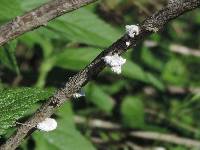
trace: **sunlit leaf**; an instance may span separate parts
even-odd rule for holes
[[[136,128],[140,128],[144,126],[144,109],[143,102],[137,97],[131,96],[127,96],[129,97],[124,98],[122,105],[121,104],[121,109],[122,119],[125,125],[125,126],[130,127]]]
[[[86,98],[94,104],[99,108],[104,111],[108,113],[111,113],[112,109],[113,108],[115,103],[113,99],[105,92],[98,86],[94,84],[90,83],[90,84],[86,86]]]
[[[45,90],[33,88],[18,88],[16,89],[9,89],[1,90],[0,93],[0,135],[4,133],[9,128],[15,125],[15,121],[22,117],[36,102],[43,99],[47,99],[50,95],[51,97],[52,91],[50,90]]]

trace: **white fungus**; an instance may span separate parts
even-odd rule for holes
[[[134,38],[134,36],[139,34],[139,26],[135,25],[127,25],[125,26],[127,34],[132,38]]]
[[[38,129],[42,131],[48,132],[51,131],[55,130],[57,127],[57,123],[55,119],[51,118],[46,118],[45,120],[39,123],[38,122],[37,129]]]
[[[121,74],[121,66],[114,66],[110,68],[112,69],[111,70],[116,73],[119,74]]]
[[[129,47],[131,43],[129,42],[131,41],[127,41],[126,44],[127,47]]]
[[[107,56],[103,58],[107,65],[110,66],[112,71],[118,74],[122,73],[121,72],[121,68],[124,63],[125,65],[126,59],[123,58],[117,54],[116,54],[112,56]]]
[[[78,92],[73,94],[72,97],[74,98],[78,98],[86,96],[85,95],[85,93],[82,89]]]
[[[152,150],[167,150],[163,147],[157,147]]]

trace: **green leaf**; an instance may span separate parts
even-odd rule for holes
[[[189,150],[186,148],[182,146],[171,146],[169,149],[171,150]],[[191,150],[195,150],[195,149],[191,149]],[[197,149],[196,150],[197,150]]]
[[[43,149],[53,150],[95,150],[95,149],[91,143],[85,138],[80,134],[78,130],[76,130],[73,119],[73,114],[71,108],[70,103],[65,104],[67,105],[62,106],[58,113],[59,118],[57,119],[58,125],[57,129],[51,132],[44,132],[46,133],[40,132],[35,132],[34,135],[33,135],[36,142],[36,149],[39,150],[45,150]]]
[[[160,80],[160,79],[151,73],[148,73],[147,71],[146,75],[149,83],[150,83],[157,88],[162,91],[166,90],[165,89],[165,86],[164,85]]]
[[[17,43],[16,39],[15,41],[10,42],[10,43],[5,45],[4,47],[0,47],[0,62],[10,69],[18,74],[19,74],[19,70],[16,59],[15,55],[15,51]]]
[[[142,50],[142,58],[145,63],[149,66],[159,71],[161,71],[163,67],[163,65],[162,61],[155,57],[151,51],[147,47],[143,47]]]
[[[125,125],[125,126],[135,128],[140,128],[144,127],[144,109],[143,102],[137,97],[131,96],[126,97],[123,101],[123,102],[121,106],[121,111],[122,119]]]
[[[109,83],[107,84],[100,85],[103,90],[107,92],[105,93],[107,93],[111,95],[118,93],[121,89],[122,91],[122,87],[123,89],[127,84],[128,83],[124,80],[120,80],[116,81],[114,83],[110,84]]]
[[[5,89],[0,91],[0,135],[4,134],[8,128],[9,128],[15,125],[15,121],[24,116],[25,113],[38,101],[43,99],[47,99],[52,93],[52,90],[44,90],[33,88],[20,88],[16,89]]]
[[[177,58],[171,58],[173,59],[169,60],[164,68],[164,71],[162,73],[162,77],[163,79],[171,84],[180,85],[185,85],[188,79],[186,78],[188,77],[187,70],[185,66],[182,61]]]
[[[194,101],[200,101],[200,93],[198,93],[194,95],[191,100]]]
[[[24,45],[25,44],[30,48],[32,48],[34,44],[39,44],[43,41],[43,37],[41,35],[38,31],[39,30],[41,29],[39,29],[31,32],[28,32],[23,35],[19,37],[20,43],[21,41]]]
[[[129,60],[127,60],[125,64],[124,65],[123,67],[122,65],[122,75],[129,78],[134,79],[140,80],[141,81],[148,82],[148,80],[147,80],[145,71],[138,65],[136,63],[132,62]]]
[[[43,0],[37,1],[39,0],[20,0],[20,4],[21,8],[24,12],[29,11],[40,6],[41,5],[49,1],[50,0]]]
[[[1,0],[0,3],[1,3],[0,8],[0,21],[8,20],[12,18],[16,17],[16,16],[21,14],[21,10],[19,0]]]
[[[0,3],[1,1],[0,10],[0,21],[9,20],[17,16],[21,15],[26,12],[31,10],[39,6],[44,3],[50,1],[48,0],[39,0],[41,1],[35,0],[30,0],[32,1],[28,0],[1,0]]]
[[[198,10],[197,9],[194,13],[194,16],[193,21],[199,25],[200,23],[200,11]]]
[[[122,68],[122,75],[126,77],[134,80],[138,80],[152,85],[159,89],[160,90],[164,90],[164,85],[160,80],[160,79],[151,73],[143,70],[144,69],[140,67],[140,66],[133,62],[129,60],[127,60],[125,64]]]
[[[97,56],[100,52],[100,51],[93,48],[70,48],[66,49],[60,53],[56,54],[52,57],[50,61],[56,62],[55,63],[55,65],[66,69],[78,70],[82,69]]]
[[[102,20],[95,14],[87,9],[88,8],[82,8],[80,9],[62,16],[54,21],[48,24],[48,28],[49,27],[63,34],[63,36],[70,40],[74,42],[84,43],[90,45],[105,47],[110,45],[111,44],[121,36],[120,32],[113,27]]]
[[[94,104],[99,108],[104,111],[108,113],[112,113],[111,112],[115,104],[114,100],[105,92],[98,86],[96,84],[92,83],[91,83],[85,86],[87,87],[85,87],[86,93],[86,98]]]

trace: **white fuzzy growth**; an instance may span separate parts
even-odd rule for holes
[[[85,96],[85,92],[82,90],[81,89],[78,93],[74,93],[72,96],[74,97],[72,98],[77,98],[84,97]]]
[[[124,59],[120,56],[117,54],[116,54],[112,56],[108,56],[104,57],[104,60],[108,66],[110,66],[112,71],[118,74],[122,73],[121,72],[121,68],[124,63],[125,65],[126,59]]]
[[[115,67],[111,67],[111,70],[116,73],[119,74],[121,74],[121,66],[113,66]]]
[[[135,25],[126,25],[125,27],[126,29],[126,33],[132,38],[134,38],[134,36],[139,34],[139,26]]]
[[[163,147],[157,147],[152,150],[167,150]]]
[[[104,62],[105,60],[106,64],[112,67],[117,66],[122,66],[126,61],[127,60],[123,58],[117,54],[114,55],[110,56],[108,56],[104,57]]]
[[[129,42],[131,41],[127,41],[126,44],[127,47],[129,47],[131,43]]]
[[[50,118],[46,118],[45,120],[39,123],[38,122],[37,129],[38,129],[42,131],[48,132],[56,129],[57,127],[57,123],[55,119]]]

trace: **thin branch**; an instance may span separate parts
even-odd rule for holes
[[[200,88],[196,87],[198,88],[189,87],[187,88],[183,88],[174,86],[168,86],[167,89],[169,93],[176,94],[188,94],[189,93],[196,94],[200,93]]]
[[[115,139],[109,140],[111,139],[107,140],[104,140],[100,137],[90,137],[91,142],[97,146],[97,148],[102,149],[106,149],[107,147],[111,147],[117,149],[124,149],[139,150],[154,150],[154,148],[148,148],[137,145],[131,141],[126,141],[126,143],[122,137],[122,139],[114,140]]]
[[[158,133],[154,132],[142,131],[138,131],[134,132],[134,131],[129,134],[134,137],[150,140],[153,140],[165,142],[171,143],[179,145],[181,145],[192,148],[196,147],[194,148],[200,148],[200,143],[199,141],[186,138],[175,136],[177,135],[170,134]]]
[[[128,135],[134,137],[149,140],[153,140],[170,143],[180,145],[186,146],[192,148],[190,147],[200,148],[200,142],[196,140],[186,138],[177,136],[172,134],[168,134],[155,132],[145,131],[128,131]],[[107,130],[111,130],[118,131],[122,130],[122,132],[124,128],[119,124],[111,122],[98,119],[92,119],[88,120],[85,118],[79,116],[75,116],[75,122],[78,124],[86,124],[90,127],[93,128],[97,128]]]
[[[85,124],[90,127],[95,128],[99,128],[107,130],[121,130],[122,128],[123,127],[119,124],[112,122],[102,120],[98,119],[89,119],[79,116],[75,116],[74,119],[75,123],[78,124]]]
[[[46,26],[48,22],[55,18],[60,16],[66,13],[70,12],[88,4],[94,2],[98,0],[53,0],[29,12],[22,16],[18,16],[14,19],[6,24],[0,27],[0,46],[4,44],[13,39],[14,39],[27,32],[35,29],[41,26]]]
[[[117,54],[121,55],[123,53],[129,48],[137,44],[137,42],[142,40],[153,31],[156,32],[163,28],[166,23],[175,18],[186,12],[196,8],[200,6],[200,0],[180,0],[179,3],[170,4],[161,10],[157,12],[150,17],[145,20],[140,26],[140,32],[138,36],[131,38],[126,34],[101,53],[86,67],[78,73],[69,79],[64,88],[59,89],[45,104],[40,107],[34,115],[27,120],[24,124],[29,124],[35,126],[46,118],[51,116],[55,111],[59,107],[68,99],[89,81],[95,77],[104,69],[106,65],[102,58],[108,55]],[[30,133],[32,129],[31,127],[22,125],[17,129],[16,133],[11,136],[0,148],[0,150],[12,150],[19,146],[28,133]],[[128,41],[132,42],[128,48],[126,42]],[[56,10],[59,11],[61,10]]]
[[[183,55],[189,56],[200,57],[200,50],[198,49],[193,49],[182,45],[176,44],[170,44],[169,49],[170,51]],[[156,47],[160,44],[154,41],[146,40],[144,43],[145,46],[150,48],[152,47]]]
[[[181,45],[175,44],[171,44],[169,49],[173,52],[178,53],[184,55],[191,56],[200,57],[200,50],[194,49],[189,48]]]
[[[171,94],[196,94],[200,93],[200,88],[196,87],[184,87],[172,86],[170,85],[166,87],[166,92],[170,93]],[[145,88],[144,86],[144,90],[143,88],[145,94],[148,95],[156,95],[157,93],[156,89],[150,86],[146,86]]]

